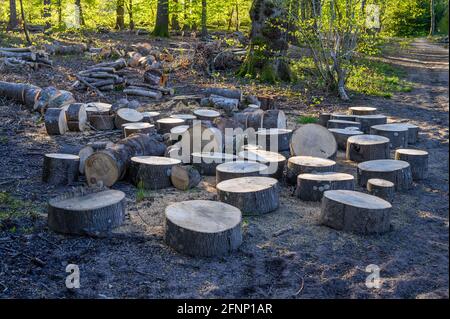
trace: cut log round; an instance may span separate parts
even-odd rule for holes
[[[220,117],[220,113],[214,110],[206,109],[195,109],[193,113],[197,118],[198,120],[207,121],[212,121],[217,118]]]
[[[84,131],[86,127],[87,120],[87,116],[85,104],[81,103],[71,103],[67,108],[66,113],[66,117],[68,122],[68,126],[69,130],[74,131]]]
[[[389,139],[385,137],[381,136],[373,135],[357,135],[348,138],[346,152],[346,159],[356,162],[361,162],[373,160],[384,159],[388,159],[390,156],[390,146]]]
[[[188,165],[186,166],[174,166],[171,171],[171,181],[174,187],[180,190],[184,191],[195,187],[199,184],[201,180],[201,176],[198,170],[192,166]]]
[[[236,99],[239,101],[243,100],[242,99],[242,91],[238,89],[220,88],[207,88],[205,92],[206,94],[210,95],[214,95],[221,96],[232,99]]]
[[[331,116],[330,120],[340,120],[345,121],[354,122],[356,121],[356,117],[355,115],[341,114],[331,114]]]
[[[302,126],[293,133],[290,145],[290,148],[292,156],[310,156],[324,158],[335,158],[337,151],[337,143],[332,133],[322,126],[315,124],[307,124]]]
[[[124,192],[116,190],[103,190],[103,191],[87,193],[81,192],[75,195],[72,194],[56,198],[49,201],[48,212],[48,225],[51,230],[61,233],[94,236],[98,236],[106,233],[119,226],[124,222],[126,209],[126,201]]]
[[[158,112],[151,111],[149,112],[144,112],[140,113],[143,115],[143,122],[151,123],[155,123],[160,117],[160,113]]]
[[[227,204],[219,202],[202,200],[194,200],[175,203],[167,207],[165,213],[166,220],[165,227],[165,240],[168,245],[181,253],[193,256],[205,257],[226,255],[238,249],[242,242],[242,236],[241,225],[242,215],[241,211],[237,208]]]
[[[349,110],[349,114],[354,115],[360,116],[360,115],[364,116],[369,115],[373,115],[377,112],[377,108],[371,107],[351,107],[347,110]]]
[[[375,125],[379,125],[386,124],[387,122],[387,118],[385,115],[381,115],[377,114],[378,115],[363,115],[357,116],[355,121],[360,123],[361,125],[361,129],[365,134],[369,134],[370,132],[370,128]]]
[[[386,137],[390,140],[390,147],[393,151],[393,149],[402,148],[406,148],[408,143],[409,136],[408,131],[408,127],[403,124],[385,124],[383,125],[375,125],[370,128],[370,133],[374,135],[378,135]]]
[[[236,161],[232,162],[229,162],[221,164],[216,167],[216,182],[217,184],[221,182],[226,180],[231,179],[242,177],[267,175],[267,171],[268,169],[267,165],[255,162],[249,161]]]
[[[329,129],[329,130],[334,136],[338,145],[338,148],[342,150],[346,150],[347,146],[347,141],[349,137],[364,134],[363,132],[353,128],[350,129],[348,128],[344,129]]]
[[[180,126],[173,127],[170,131],[170,139],[173,141],[180,141],[184,133],[188,130],[190,126],[188,125],[178,125]]]
[[[114,122],[115,116],[111,114],[107,114],[103,115],[88,115],[89,120],[89,124],[96,130],[100,131],[107,130],[112,130],[116,127],[115,126]]]
[[[51,153],[49,154],[45,154],[44,158],[43,167],[43,173],[42,177],[43,181],[50,184],[59,186],[62,185],[67,185],[77,181],[78,180],[80,159],[77,155],[66,154],[56,153]]]
[[[275,128],[268,129],[261,129],[256,132],[256,136],[257,140],[253,141],[263,149],[270,151],[276,152],[285,151],[289,150],[290,146],[291,139],[293,134],[293,131],[289,129]]]
[[[428,174],[428,165],[429,153],[425,151],[416,149],[397,149],[395,152],[395,159],[404,161],[410,163],[413,180],[422,180],[427,178]]]
[[[198,170],[202,175],[211,176],[216,176],[216,167],[221,164],[234,161],[238,158],[232,154],[220,153],[216,153],[202,152],[204,153],[197,152],[193,152],[192,155],[192,162],[194,167],[198,169]]]
[[[338,120],[332,119],[328,121],[327,126],[329,128],[337,128],[344,129],[350,127],[354,127],[358,129],[361,129],[361,125],[359,122],[343,120]]]
[[[133,185],[141,188],[153,190],[167,188],[172,186],[171,179],[171,171],[174,166],[181,164],[181,161],[176,159],[164,157],[150,156],[137,156],[131,158],[129,170],[129,177]]]
[[[169,117],[171,118],[180,119],[184,120],[187,125],[193,125],[193,121],[197,119],[198,118],[194,115],[190,114],[173,114]]]
[[[331,114],[329,113],[322,113],[319,115],[319,119],[318,124],[324,127],[328,127],[328,122],[331,118]]]
[[[185,132],[182,137],[181,142],[181,146],[183,153],[190,155],[190,154],[202,152],[207,153],[222,153],[224,149],[224,137],[221,131],[217,128],[210,126],[205,123],[199,124],[199,121],[195,121],[197,122]]]
[[[115,124],[116,128],[121,129],[122,125],[126,123],[132,123],[141,122],[143,119],[143,115],[139,112],[135,110],[128,108],[122,108],[117,111],[115,118]]]
[[[367,183],[367,190],[371,195],[376,196],[385,200],[391,203],[393,202],[395,190],[395,186],[392,182],[385,180],[381,179],[377,179],[373,178],[375,179],[369,179]]]
[[[219,201],[229,204],[240,209],[243,214],[252,215],[259,215],[269,213],[279,208],[279,193],[280,191],[277,179],[266,177],[241,177],[220,182],[216,186]]]
[[[409,190],[412,186],[412,174],[410,165],[406,161],[385,159],[386,160],[377,160],[369,161],[358,164],[357,173],[358,184],[362,187],[366,187],[368,179],[377,178],[384,179],[394,183],[396,191]]]
[[[309,174],[311,173],[302,174],[298,175],[297,179],[297,183],[296,194],[301,200],[308,201],[319,201],[322,199],[324,191],[333,190],[354,190],[355,184],[354,177],[350,174],[330,172],[320,172],[322,173]]]
[[[287,125],[287,121],[286,116],[284,112],[280,110],[268,110],[264,112],[263,116],[262,127],[266,129],[272,129],[270,128],[281,129],[286,129]]]
[[[45,113],[45,127],[48,135],[61,135],[65,134],[68,128],[67,125],[66,117],[65,112],[63,109],[59,108],[48,108]]]
[[[80,174],[84,174],[85,172],[84,167],[85,169],[85,163],[87,159],[90,156],[95,152],[95,150],[92,146],[88,145],[84,147],[80,149],[80,150],[78,153],[79,159],[80,157],[79,172]]]
[[[278,153],[262,150],[245,150],[247,151],[242,151],[238,153],[238,157],[243,160],[254,161],[268,166],[267,174],[272,177],[277,179],[281,179],[283,175],[284,168],[286,161],[286,157]]]
[[[391,204],[383,199],[371,195],[349,190],[331,190],[324,193],[321,206],[320,223],[335,229],[360,234],[380,234],[389,231],[391,226]]]
[[[90,120],[90,116],[93,115],[110,115],[111,113],[112,105],[107,103],[97,102],[86,103],[86,110],[89,122]]]
[[[177,126],[183,125],[185,122],[185,120],[178,118],[164,118],[156,120],[156,124],[159,133],[161,134],[170,133],[171,129]]]
[[[143,122],[139,122],[135,123],[127,123],[123,125],[123,130],[124,136],[125,138],[133,134],[138,133],[148,134],[154,132],[155,132],[155,126],[151,124]]]
[[[287,183],[291,185],[297,185],[297,178],[299,174],[311,173],[328,172],[334,172],[336,168],[336,162],[332,160],[328,159],[321,158],[308,156],[297,156],[289,158],[287,163],[286,178]]]
[[[407,124],[403,124],[408,128],[408,144],[416,144],[418,140],[419,133],[419,129],[420,130],[418,126],[412,124],[406,123]]]

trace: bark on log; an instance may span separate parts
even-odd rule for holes
[[[357,128],[359,131],[361,128],[361,124],[357,122],[344,120],[336,120],[332,119],[328,121],[327,126],[329,128],[338,128],[343,129],[351,127]]]
[[[346,159],[356,162],[361,162],[382,159],[390,159],[390,142],[388,138],[382,136],[372,135],[357,135],[348,138],[346,152]]]
[[[289,129],[278,128],[272,128],[268,129],[261,129],[256,132],[256,141],[250,141],[252,144],[255,143],[263,149],[266,150],[276,152],[284,151],[288,151],[290,147],[290,144],[293,133],[293,131]]]
[[[86,127],[87,119],[86,107],[85,104],[81,103],[73,103],[68,106],[68,107],[66,111],[66,117],[68,122],[68,126],[69,130],[74,131],[84,131]]]
[[[45,112],[45,111],[48,106],[50,99],[54,98],[60,94],[60,92],[57,88],[53,87],[50,86],[43,89],[40,94],[36,102],[33,107],[33,110],[41,113]]]
[[[383,199],[370,195],[358,192],[346,190],[331,190],[325,192],[322,201],[320,218],[320,223],[335,229],[360,234],[379,234],[389,231],[391,226],[391,204]]]
[[[161,99],[162,97],[162,92],[158,91],[149,90],[143,89],[133,89],[127,88],[129,89],[124,89],[123,92],[128,95],[138,96],[154,98],[155,99]]]
[[[337,143],[332,133],[322,126],[315,124],[307,124],[302,126],[293,133],[290,145],[291,154],[294,156],[309,156],[334,159],[337,152]]]
[[[195,200],[176,203],[167,207],[165,213],[166,220],[165,227],[165,240],[168,245],[181,253],[189,255],[202,257],[221,256],[228,254],[238,249],[242,242],[242,238],[241,223],[242,215],[239,209],[227,204],[219,202],[200,200]]]
[[[43,173],[42,178],[44,182],[54,185],[58,186],[65,185],[69,185],[78,180],[80,158],[76,155],[55,153],[45,154],[44,158],[43,167]]]
[[[125,138],[137,133],[147,134],[156,133],[156,130],[154,125],[148,123],[138,122],[136,123],[129,123],[123,124],[123,134]]]
[[[409,163],[399,160],[391,160],[388,159],[384,160],[377,160],[369,161],[358,164],[357,173],[358,184],[362,187],[367,187],[367,181],[372,178],[378,178],[387,180],[394,183],[396,191],[401,191],[412,188],[412,175]]]
[[[373,115],[376,114],[377,110],[377,108],[371,107],[350,107],[349,110],[349,114],[359,116]]]
[[[182,137],[181,142],[181,146],[183,153],[188,154],[203,152],[218,153],[222,153],[224,149],[224,137],[221,131],[217,128],[208,125],[203,122],[200,124],[196,123],[185,132]]]
[[[331,114],[329,113],[322,113],[319,115],[319,119],[318,124],[322,126],[327,128],[328,126],[328,122],[331,118]]]
[[[113,130],[115,127],[114,121],[115,117],[114,115],[106,114],[104,115],[89,115],[89,122],[92,127],[96,130],[100,131],[107,130]]]
[[[356,129],[350,129],[346,128],[348,129],[329,129],[329,130],[334,136],[338,145],[338,149],[342,150],[346,150],[347,146],[347,141],[349,137],[364,134],[363,132]]]
[[[217,118],[220,117],[220,113],[214,110],[206,109],[197,109],[193,111],[193,113],[197,118],[198,120],[205,121],[212,121]]]
[[[243,214],[250,215],[262,215],[276,210],[279,206],[279,193],[280,191],[278,182],[276,179],[267,177],[242,177],[221,182],[216,185],[217,192],[219,201],[229,204],[240,209]]]
[[[239,100],[225,97],[216,95],[212,95],[209,97],[205,98],[201,100],[200,105],[203,107],[213,107],[218,109],[222,109],[228,116],[232,116],[233,112],[238,112]]]
[[[44,45],[45,49],[49,54],[54,55],[78,54],[80,54],[88,50],[88,48],[86,44],[76,44],[66,45],[56,44],[52,44],[50,45]]]
[[[276,109],[275,100],[273,96],[267,95],[259,95],[257,97],[259,102],[261,103],[259,105],[262,111],[263,109],[264,111],[269,110]]]
[[[384,136],[390,140],[390,148],[393,150],[399,148],[407,148],[408,140],[409,139],[408,128],[405,124],[385,124],[383,125],[378,125],[372,126],[370,130],[370,134]]]
[[[194,152],[192,155],[192,163],[195,168],[203,175],[210,176],[216,176],[216,167],[221,164],[228,162],[236,161],[238,157],[232,154],[220,153],[212,153],[206,152],[202,153],[198,152]]]
[[[140,188],[152,190],[167,188],[172,186],[171,177],[171,171],[174,166],[181,164],[181,161],[176,159],[164,157],[150,156],[137,156],[131,158],[129,170],[129,177],[132,184]]]
[[[357,116],[355,121],[360,123],[361,125],[361,129],[365,134],[369,134],[370,132],[370,128],[375,125],[379,125],[386,124],[387,122],[387,117],[383,115],[377,115],[363,115]]]
[[[61,90],[60,89],[59,94],[58,94],[49,99],[47,107],[50,108],[60,108],[66,105],[68,105],[76,102],[74,98],[72,93],[67,91]]]
[[[171,171],[171,181],[174,187],[180,190],[185,191],[195,187],[199,184],[201,180],[201,176],[198,170],[192,166],[188,165],[186,166],[174,166]]]
[[[266,173],[267,175],[276,179],[280,179],[283,177],[283,173],[286,162],[286,157],[276,152],[267,151],[263,150],[245,150],[247,151],[242,151],[238,153],[238,158],[249,161],[254,161],[263,164],[267,165],[268,169]]]
[[[52,135],[63,135],[68,130],[65,112],[63,109],[57,108],[48,108],[45,114],[45,119],[44,117],[46,132],[47,130],[47,134]]]
[[[93,69],[101,67],[111,67],[115,69],[116,71],[125,68],[127,65],[126,60],[122,58],[119,59],[113,62],[107,62],[101,63],[88,67],[88,69]]]
[[[415,125],[407,123],[408,124],[404,124],[408,129],[408,144],[416,144],[418,140],[419,132],[419,127]]]
[[[354,115],[341,114],[337,114],[333,113],[331,116],[330,120],[340,120],[345,121],[356,122],[356,116]]]
[[[152,124],[156,122],[160,117],[160,113],[158,112],[141,112],[141,113],[143,116],[143,122],[151,123]]]
[[[284,112],[280,110],[268,110],[264,112],[263,119],[262,127],[267,129],[274,128],[282,129],[286,129],[287,125],[287,120]]]
[[[395,190],[395,186],[392,182],[385,180],[381,179],[377,179],[373,178],[375,179],[369,179],[367,182],[367,189],[368,193],[374,196],[376,196],[385,200],[391,203],[393,202]]]
[[[315,174],[313,173],[330,172],[334,172],[336,169],[336,162],[332,160],[314,157],[308,156],[296,156],[289,158],[287,163],[286,178],[286,182],[291,185],[296,185],[298,175],[308,173]]]
[[[154,69],[148,69],[144,74],[144,82],[154,86],[162,87],[166,86],[166,83],[168,79],[166,75],[163,74],[160,70]]]
[[[258,176],[266,176],[268,168],[267,165],[255,162],[249,161],[235,161],[221,164],[216,167],[216,184],[229,179],[237,178],[241,177]]]
[[[322,173],[308,174],[310,173],[302,174],[298,175],[297,180],[297,184],[296,193],[297,197],[304,201],[319,201],[322,199],[324,191],[333,190],[354,190],[355,184],[354,177],[350,174],[330,172],[320,172]]]
[[[175,127],[170,130],[170,140],[173,141],[177,142],[181,140],[184,133],[188,130],[190,126],[188,125],[180,125]]]
[[[170,130],[175,127],[178,126],[185,124],[185,120],[178,118],[161,118],[163,119],[158,119],[156,122],[156,126],[159,133],[162,134],[170,133]]]
[[[141,113],[135,110],[127,108],[122,108],[117,111],[115,118],[115,124],[116,128],[121,129],[123,124],[130,123],[135,123],[140,122],[144,119]]]
[[[242,101],[242,91],[238,89],[218,88],[207,88],[205,92],[207,95],[211,95],[220,96],[231,99],[237,99],[238,101]]]
[[[422,180],[428,178],[428,165],[429,153],[425,151],[421,150],[413,149],[397,149],[395,153],[395,159],[404,161],[409,163],[411,167],[412,176],[413,180]]]

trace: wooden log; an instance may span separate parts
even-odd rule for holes
[[[343,173],[329,172],[320,172],[312,174],[308,173],[298,175],[297,180],[296,196],[304,201],[319,201],[322,199],[324,191],[333,190],[354,190],[355,184],[353,175]]]
[[[346,153],[346,159],[356,162],[362,162],[366,161],[382,159],[386,159],[390,158],[390,142],[388,138],[382,136],[372,135],[365,135],[358,135],[349,137],[347,142]]]
[[[370,132],[373,135],[378,135],[386,137],[390,140],[390,148],[393,150],[399,148],[406,148],[408,143],[408,127],[403,124],[385,124],[383,125],[375,125],[371,127]]]
[[[188,130],[190,126],[188,125],[178,125],[180,126],[173,127],[170,131],[170,139],[171,141],[175,141],[177,142],[181,140],[184,133]]]
[[[68,129],[71,131],[83,131],[86,129],[87,121],[87,114],[85,104],[81,103],[71,103],[67,108],[66,112],[66,116],[68,123]]]
[[[214,110],[206,109],[197,109],[193,111],[193,113],[197,118],[198,120],[205,121],[212,121],[215,119],[220,117],[220,113]]]
[[[193,125],[193,121],[197,119],[198,118],[194,115],[190,114],[173,114],[169,117],[171,118],[180,119],[184,120],[186,125],[192,126]]]
[[[88,48],[86,44],[71,44],[69,45],[55,44],[56,43],[49,45],[44,45],[45,49],[49,54],[54,55],[78,54],[80,54],[86,51],[87,51]]]
[[[407,190],[412,188],[412,175],[410,163],[403,161],[386,159],[384,160],[374,160],[365,162],[358,164],[357,171],[357,176],[358,184],[362,187],[367,187],[367,181],[372,178],[378,178],[387,180],[395,184],[395,190],[400,191]]]
[[[70,234],[94,236],[102,236],[123,223],[125,219],[126,207],[126,201],[124,192],[116,190],[105,190],[96,192],[83,190],[85,191],[74,192],[50,200],[48,207],[48,224],[50,229],[59,233]]]
[[[375,179],[369,179],[367,182],[367,189],[368,193],[374,196],[376,196],[385,200],[391,203],[393,202],[395,190],[395,186],[392,182],[385,180],[381,179],[377,179],[373,178]]]
[[[322,199],[321,212],[319,219],[321,224],[325,225],[334,229],[366,235],[371,234],[380,234],[389,231],[391,226],[391,204],[383,199],[367,194],[362,193],[349,190],[331,190],[325,192]]]
[[[162,97],[162,92],[158,91],[148,90],[140,89],[142,90],[136,89],[124,89],[123,92],[128,95],[140,96],[153,98],[156,99],[161,99]]]
[[[239,100],[225,97],[216,95],[212,95],[210,96],[202,99],[200,103],[200,106],[205,107],[213,107],[218,109],[222,109],[228,116],[232,116],[233,112],[238,112]]]
[[[231,99],[235,99],[239,101],[243,100],[242,99],[242,91],[238,89],[220,88],[207,88],[205,92],[208,95],[213,95],[220,96]]]
[[[283,176],[284,167],[286,163],[286,157],[276,152],[272,152],[264,150],[246,150],[238,153],[238,157],[243,160],[252,161],[267,165],[268,169],[266,173],[271,177],[277,179],[281,179]]]
[[[113,62],[105,62],[101,63],[88,67],[88,69],[93,69],[101,67],[111,67],[115,69],[116,71],[125,68],[127,65],[126,60],[122,58],[119,59]]]
[[[262,127],[267,129],[274,128],[282,129],[286,129],[287,125],[287,120],[284,112],[280,110],[268,110],[264,112],[262,123]]]
[[[348,128],[344,129],[329,129],[329,130],[334,136],[338,145],[338,149],[342,150],[346,150],[347,146],[347,141],[349,137],[364,134],[363,132],[353,128],[350,129]]]
[[[60,89],[59,94],[58,94],[54,96],[49,99],[47,107],[50,108],[60,108],[66,105],[68,105],[76,102],[74,98],[72,93],[67,91],[61,90]]]
[[[46,111],[44,119],[45,123],[45,127],[48,135],[64,135],[68,128],[66,119],[65,112],[63,109],[57,108],[48,108]]]
[[[89,118],[89,122],[92,127],[96,130],[100,131],[107,130],[113,130],[115,127],[114,121],[115,117],[115,115],[106,114],[104,115],[90,115]]]
[[[33,88],[34,89],[38,87],[36,87],[28,84],[18,83],[12,83],[8,82],[0,81],[0,96],[2,97],[6,97],[12,99],[21,103],[25,103],[24,95],[27,89]]]
[[[134,123],[129,123],[123,124],[123,134],[125,138],[137,133],[147,134],[156,133],[156,130],[154,125],[147,123],[141,122],[138,122]]]
[[[185,191],[196,187],[200,183],[201,179],[201,175],[197,169],[190,165],[184,166],[174,166],[171,171],[171,181],[174,187],[180,190]]]
[[[95,67],[93,68],[92,68],[78,72],[79,75],[84,75],[92,73],[109,73],[113,74],[117,72],[116,71],[113,67]]]
[[[150,156],[138,156],[130,158],[131,160],[128,174],[132,184],[140,188],[153,190],[167,188],[172,186],[171,177],[171,171],[175,165],[181,165],[181,161],[176,159],[164,157]]]
[[[148,112],[141,112],[142,116],[143,114],[143,120],[141,121],[153,124],[154,123],[160,118],[160,112],[150,111]]]
[[[156,121],[156,125],[157,129],[160,134],[170,133],[171,129],[177,126],[183,125],[185,124],[185,120],[184,119],[176,118],[161,118]]]
[[[34,106],[33,105],[33,110],[39,112],[45,112],[46,109],[50,100],[50,99],[54,98],[60,94],[60,92],[57,88],[53,87],[50,86],[43,89],[40,94]]]
[[[403,124],[408,128],[408,144],[416,144],[418,140],[419,136],[419,130],[420,130],[418,126],[409,123],[405,123],[407,124]]]
[[[195,152],[191,154],[192,158],[192,163],[195,168],[199,171],[201,175],[212,176],[216,176],[216,167],[222,163],[231,162],[237,160],[237,156],[231,154],[223,153]]]
[[[428,169],[429,153],[425,151],[416,149],[397,149],[395,152],[395,159],[404,161],[409,163],[411,167],[412,176],[413,180],[422,180],[428,178]]]
[[[289,150],[290,146],[290,142],[292,137],[293,131],[289,129],[277,128],[272,128],[268,129],[261,129],[256,132],[256,145],[260,146],[260,148],[266,150],[276,152],[284,151]]]
[[[180,142],[183,153],[190,156],[191,153],[205,152],[216,153],[222,153],[224,149],[224,137],[221,131],[217,128],[212,126],[207,123],[203,122],[200,124],[196,121],[192,127],[191,127],[183,134]]]
[[[156,91],[160,91],[163,95],[170,95],[170,96],[174,95],[175,91],[173,88],[163,87],[152,85],[145,83],[140,83],[132,81],[128,82],[127,80],[127,85],[133,86],[136,87],[143,89],[148,89]]]
[[[336,162],[332,160],[322,158],[307,156],[295,156],[288,159],[287,165],[286,176],[286,182],[291,185],[297,185],[297,179],[298,175],[308,173],[315,174],[313,173],[328,172],[334,172],[336,169]]]
[[[332,133],[322,126],[315,124],[307,124],[302,126],[293,133],[290,145],[291,154],[294,156],[309,156],[334,159],[337,152],[337,143]]]
[[[357,116],[355,121],[360,123],[361,127],[361,131],[362,131],[366,134],[370,134],[370,128],[375,125],[379,125],[386,124],[387,122],[387,117],[383,115],[378,114],[376,115],[363,115]]]
[[[69,185],[78,180],[80,158],[76,155],[56,153],[51,153],[49,154],[45,154],[44,158],[43,167],[43,173],[42,178],[44,182],[54,185],[58,186],[65,185]]]
[[[91,102],[86,104],[86,108],[87,118],[90,123],[91,121],[91,116],[95,116],[99,115],[102,116],[106,116],[111,114],[112,106],[111,104],[99,102]]]
[[[331,118],[331,114],[329,113],[322,113],[318,115],[320,116],[319,117],[318,124],[324,127],[328,127],[328,122]]]
[[[94,185],[101,183],[105,186],[109,187],[125,176],[126,170],[131,158],[135,156],[160,156],[165,153],[166,147],[157,137],[153,135],[141,134],[137,133],[116,143],[109,147],[93,154],[86,160],[85,169],[86,178],[89,185]]]
[[[135,110],[128,108],[122,108],[117,111],[115,118],[115,127],[120,129],[124,123],[134,123],[141,122],[143,119],[143,115],[139,112]]]
[[[267,165],[255,162],[249,161],[235,161],[231,162],[228,162],[221,164],[216,167],[216,184],[229,179],[237,178],[241,177],[258,176],[266,176],[268,168]]]
[[[339,114],[335,114],[334,112],[331,116],[330,120],[338,120],[354,122],[356,121],[356,117],[355,115]]]
[[[363,116],[376,114],[377,110],[377,108],[373,107],[350,107],[348,110],[350,115]]]
[[[336,120],[332,119],[328,121],[328,128],[337,128],[344,129],[350,127],[354,127],[360,130],[361,128],[361,124],[357,122],[344,120]]]
[[[218,200],[231,205],[240,209],[243,214],[252,215],[262,215],[276,210],[279,206],[279,194],[280,190],[278,182],[276,179],[267,177],[242,177],[240,178],[230,179],[221,182],[216,185]]]
[[[167,79],[168,81],[167,76],[163,74],[160,70],[154,69],[150,69],[144,72],[144,82],[154,86],[164,87],[166,85]]]
[[[276,109],[275,100],[273,96],[269,95],[258,95],[257,97],[260,102],[260,108],[265,111],[267,110]]]
[[[203,257],[222,256],[230,253],[238,249],[242,242],[242,238],[241,223],[242,215],[239,209],[230,205],[224,203],[204,200],[195,200],[176,203],[170,205],[166,208],[165,215],[166,219],[165,224],[165,242],[171,247],[181,253],[193,256]]]
[[[39,97],[41,93],[42,89],[36,86],[30,85],[25,88],[23,96],[23,102],[27,108],[32,109],[35,104],[39,98]],[[1,93],[0,91],[0,95],[2,95]]]

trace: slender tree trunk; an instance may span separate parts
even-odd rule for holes
[[[133,11],[133,2],[132,0],[128,0],[128,8],[129,22],[129,26],[130,30],[134,30],[135,22],[134,24]]]
[[[153,33],[153,35],[163,37],[168,37],[169,35],[169,11],[168,0],[158,0],[157,11],[155,27]]]
[[[430,0],[430,14],[431,18],[430,31],[430,36],[433,36],[435,33],[435,19],[436,21],[435,14],[435,2],[434,0]]]
[[[229,17],[228,26],[228,31],[232,30],[231,29],[233,16],[234,15],[235,7],[233,6],[230,13]]]
[[[14,0],[9,0],[10,4],[10,9],[9,20],[7,28],[7,30],[14,30],[18,28],[17,10],[16,5],[16,1]]]
[[[235,3],[236,11],[236,31],[239,31],[240,27],[240,23],[239,8],[239,4],[238,0],[236,0],[236,5]]]
[[[57,4],[58,23],[58,26],[61,26],[62,24],[62,8],[61,1],[63,0],[57,0],[56,4]]]
[[[179,17],[179,0],[173,0],[174,4],[174,10],[172,14],[171,21],[171,26],[172,30],[177,31],[178,31],[182,28],[180,28]]]
[[[206,38],[208,34],[207,25],[207,2],[206,0],[202,0],[202,5],[201,24],[201,36],[204,38]]]
[[[31,45],[32,43],[32,42],[29,35],[26,21],[25,16],[23,5],[23,4],[22,0],[18,0],[20,1],[21,15],[23,23],[23,27],[26,38],[28,45]]]
[[[124,0],[117,0],[116,5],[116,22],[115,29],[119,30],[123,30],[125,27],[124,19],[125,11],[124,4]]]
[[[191,29],[189,18],[190,8],[190,0],[184,0],[183,6],[184,16],[183,27],[183,31],[190,31]]]
[[[46,28],[50,28],[51,26],[51,0],[43,0],[44,9],[43,10],[43,17],[45,20],[45,24]]]
[[[78,9],[79,17],[79,22],[81,26],[84,26],[85,24],[84,16],[83,15],[83,11],[81,3],[81,0],[75,0],[75,4]]]

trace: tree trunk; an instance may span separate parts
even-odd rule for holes
[[[82,5],[81,4],[81,0],[75,0],[75,5],[78,9],[79,17],[79,24],[82,26],[86,25],[85,24],[83,13]]]
[[[45,20],[45,24],[46,28],[50,28],[51,26],[51,0],[43,0],[44,8],[43,13],[43,17]]]
[[[57,5],[58,21],[58,26],[61,26],[62,24],[62,6],[61,4],[62,0],[57,0]]]
[[[7,28],[7,30],[14,30],[18,28],[17,10],[16,5],[16,1],[14,0],[10,0],[10,11],[9,20]]]
[[[168,37],[169,35],[169,11],[168,0],[158,0],[157,13],[156,21],[155,26],[153,33],[154,36],[164,37]]]
[[[129,24],[129,28],[130,30],[134,30],[135,22],[134,24],[133,11],[133,4],[132,0],[128,0],[128,6]]]
[[[23,5],[23,1],[21,0],[20,0],[21,14],[22,19],[23,23],[23,27],[26,38],[28,45],[31,45],[32,43],[28,32],[27,25],[26,21],[25,16]]]
[[[123,30],[125,28],[124,17],[125,11],[124,4],[124,0],[117,0],[116,9],[116,22],[115,29],[119,30]]]
[[[430,29],[430,36],[433,36],[435,32],[435,2],[434,0],[430,0],[430,14],[431,18]]]
[[[202,0],[202,5],[201,24],[201,34],[202,38],[203,38],[207,37],[208,33],[207,26],[207,2],[206,0]]]

